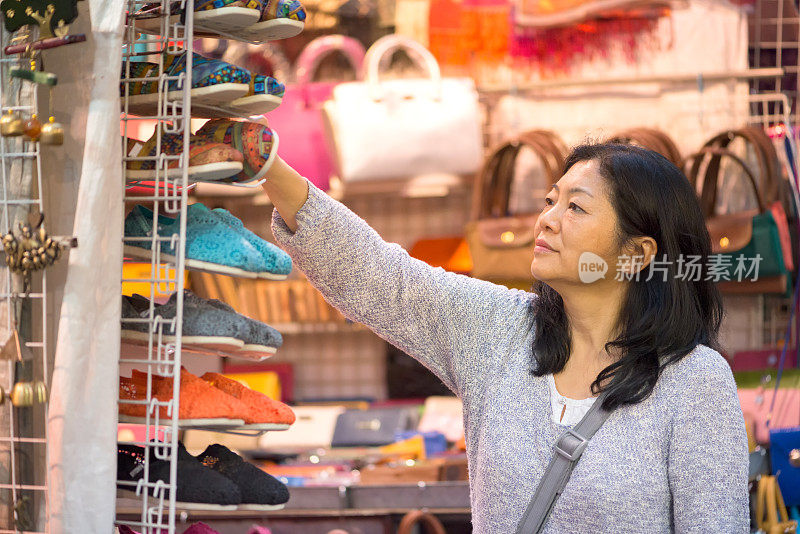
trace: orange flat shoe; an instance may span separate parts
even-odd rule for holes
[[[205,425],[240,425],[245,423],[244,417],[251,411],[243,402],[210,385],[182,368],[180,380],[180,402],[178,418],[182,423],[190,423],[198,426]],[[131,378],[120,377],[120,400],[144,400],[146,396],[147,374],[134,369]],[[173,378],[152,375],[152,397],[161,402],[166,402],[172,399],[173,385]],[[144,418],[146,410],[145,405],[120,404],[120,414],[132,418]],[[159,414],[162,419],[169,419],[166,407],[161,407]]]
[[[239,400],[250,409],[249,417],[245,419],[247,422],[286,425],[292,425],[295,421],[295,414],[289,406],[279,401],[273,399],[259,392],[250,389],[236,381],[217,373],[207,372],[200,378],[207,383],[221,391]]]

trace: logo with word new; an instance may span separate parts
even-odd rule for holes
[[[584,283],[592,283],[605,277],[605,276],[608,271],[608,264],[603,258],[592,252],[583,252],[579,258],[579,278]]]

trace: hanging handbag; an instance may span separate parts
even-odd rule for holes
[[[756,520],[759,531],[769,534],[796,534],[797,530],[797,521],[789,520],[788,513],[779,487],[774,476],[762,476],[758,483],[756,510]]]
[[[770,454],[773,473],[776,473],[776,478],[787,506],[800,506],[800,425],[793,428],[778,429],[770,431]]]
[[[564,432],[555,445],[555,452],[529,504],[526,509],[516,530],[516,534],[537,534],[541,532],[549,516],[558,497],[562,492],[568,481],[572,471],[583,453],[588,443],[612,413],[602,408],[603,402],[607,395],[603,393],[595,401],[592,406],[582,419],[573,428]]]
[[[352,65],[357,80],[361,78],[365,50],[359,42],[352,38],[341,35],[329,35],[314,40],[305,47],[296,61],[296,84],[288,86],[281,106],[266,115],[271,127],[278,131],[281,137],[278,153],[287,163],[322,190],[328,190],[330,177],[334,174],[334,157],[326,141],[322,113],[322,105],[332,95],[336,82],[314,82],[314,76],[322,60],[331,53],[340,52]]]
[[[510,193],[518,157],[523,147],[531,149],[541,162],[548,187],[560,178],[564,162],[565,147],[555,134],[549,131],[537,130],[524,133],[517,138],[506,141],[493,150],[477,177],[473,192],[473,220],[466,225],[466,234],[473,265],[472,276],[483,279],[507,281],[532,281],[531,264],[533,258],[534,226],[539,216],[539,212],[514,215],[509,214]]]
[[[324,108],[330,127],[331,140],[336,150],[340,178],[345,182],[405,178],[430,174],[470,174],[477,170],[481,162],[482,143],[477,95],[473,80],[466,78],[442,78],[436,61],[426,49],[408,38],[393,35],[378,39],[366,53],[366,81],[341,84],[334,89],[332,100],[326,102]],[[427,78],[380,80],[380,64],[399,48],[407,51],[414,62],[428,74]]]
[[[714,214],[718,198],[718,184],[721,160],[719,156],[705,156],[712,153],[706,149],[727,149],[733,141],[738,139],[744,141],[747,147],[755,156],[758,163],[758,180],[751,180],[763,200],[763,207],[769,210],[776,225],[781,246],[781,254],[786,272],[794,270],[795,262],[798,253],[797,244],[793,244],[787,214],[792,207],[791,190],[781,176],[781,165],[773,142],[760,127],[748,126],[743,128],[721,132],[707,141],[699,153],[688,158],[692,165],[686,175],[696,188],[702,175],[700,198],[701,207],[707,218]],[[700,172],[705,165],[705,173]]]
[[[705,147],[687,159],[693,163],[689,177],[695,184],[701,163],[706,160],[706,171],[703,179],[700,202],[706,218],[706,223],[711,239],[712,253],[719,256],[714,269],[721,275],[717,281],[723,284],[736,284],[746,292],[774,292],[783,293],[787,287],[786,269],[778,227],[771,211],[766,208],[756,177],[746,162],[726,148],[712,145]],[[723,157],[737,164],[742,171],[752,189],[758,209],[720,215],[715,214],[720,164]],[[761,160],[761,175],[767,186],[767,193],[771,192],[770,172]],[[765,287],[763,282],[778,279],[778,285]],[[744,263],[739,262],[740,257],[744,257]],[[756,264],[756,257],[761,259]]]
[[[776,407],[775,401],[771,402],[767,422],[770,431],[769,433],[772,465],[772,471],[776,477],[776,481],[779,486],[778,492],[782,491],[787,504],[791,506],[800,505],[800,416],[794,425],[781,425],[781,419],[787,410],[797,410],[800,405],[800,388],[792,390],[797,393],[794,404],[787,407]],[[791,325],[794,314],[798,312],[797,308],[800,304],[800,283],[797,283],[795,289],[787,327],[784,336],[774,392],[777,393],[786,370],[787,356],[791,338]]]

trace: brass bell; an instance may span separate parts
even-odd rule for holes
[[[12,404],[16,407],[27,407],[33,405],[34,393],[33,385],[29,382],[19,382],[14,385],[11,396]]]
[[[46,145],[63,145],[64,139],[64,127],[59,123],[55,122],[55,118],[51,116],[48,123],[42,126],[39,138],[39,143]]]
[[[43,404],[47,402],[47,397],[48,397],[46,385],[41,381],[37,381],[33,383],[33,399],[35,403],[39,404]]]
[[[794,467],[800,468],[800,449],[794,449],[790,451],[789,456],[789,463]]]
[[[18,113],[9,110],[0,117],[0,135],[7,137],[15,137],[23,135],[24,127],[24,122]]]

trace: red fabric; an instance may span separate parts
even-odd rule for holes
[[[646,35],[654,31],[657,23],[657,19],[623,19],[586,22],[572,27],[537,30],[517,29],[511,41],[510,52],[513,57],[526,60],[529,65],[545,73],[566,73],[576,61],[596,57],[607,57],[611,44],[623,42],[622,49],[627,52],[627,59],[633,63]]]

